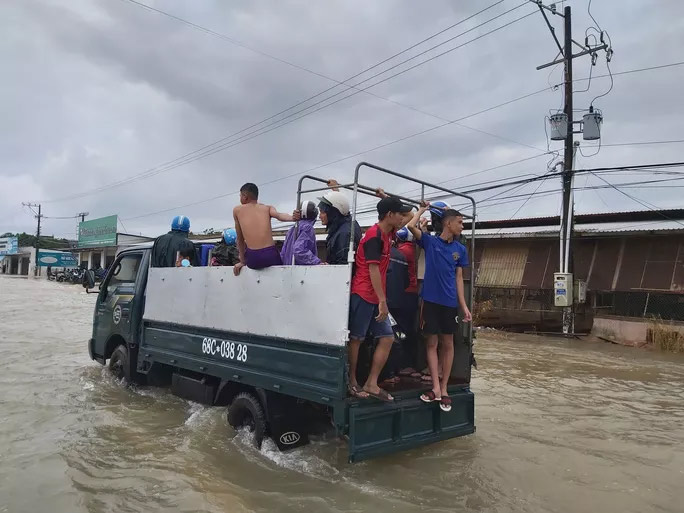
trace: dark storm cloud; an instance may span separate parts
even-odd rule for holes
[[[32,230],[34,221],[20,207],[21,200],[57,198],[98,187],[149,169],[240,130],[334,84],[328,80],[274,60],[122,0],[63,2],[37,0],[0,5],[3,40],[0,50],[7,78],[0,85],[5,103],[2,114],[0,213],[4,230]],[[87,209],[93,216],[119,214],[129,231],[154,234],[165,229],[170,213],[137,219],[139,215],[235,191],[245,181],[268,182],[375,147],[443,123],[433,117],[362,93],[265,135],[171,171],[82,198],[44,205],[47,215],[70,215]],[[253,47],[340,81],[480,9],[482,2],[192,2],[175,1],[151,4]],[[562,69],[536,71],[534,67],[555,57],[554,45],[541,17],[534,16],[370,89],[375,94],[447,119],[456,119],[560,81]],[[500,136],[496,137],[453,125],[317,170],[320,175],[348,179],[357,160],[367,159],[433,180],[453,179],[456,186],[530,173],[544,173],[548,159],[543,157],[460,180],[466,174],[539,154],[547,148],[542,117],[561,104],[561,91],[550,91],[463,121],[468,126]],[[682,138],[678,94],[682,67],[645,74],[616,77],[612,93],[596,102],[605,114],[604,143]],[[681,3],[664,1],[658,10],[639,2],[624,2],[618,11],[607,2],[593,2],[593,13],[611,35],[616,52],[612,67],[617,71],[676,61],[684,39]],[[681,145],[604,148],[596,157],[578,160],[578,167],[680,159]],[[197,229],[228,227],[235,195],[184,209]],[[579,194],[578,211],[620,209],[642,208],[612,190]],[[262,187],[264,200],[286,209],[293,208],[295,177]],[[540,196],[525,206],[518,215],[539,215],[556,212],[557,198]],[[639,191],[640,197],[664,207],[678,203],[678,189]],[[594,79],[589,92],[577,95],[576,108],[585,108],[594,96],[608,90],[608,79]],[[578,40],[589,23],[585,1],[573,2]],[[520,203],[483,207],[482,216],[509,217]],[[46,230],[62,235],[75,232],[72,221],[46,221]],[[520,14],[514,13],[455,42],[468,40]],[[588,76],[588,60],[576,62],[575,77]],[[508,0],[477,21],[518,5]],[[443,35],[436,43],[474,25],[473,21]],[[403,191],[412,186],[384,180],[383,185]],[[593,75],[607,72],[602,58]],[[541,191],[557,185],[549,180]],[[533,192],[530,186],[515,192]]]

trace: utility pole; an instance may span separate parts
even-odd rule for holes
[[[35,258],[36,260],[34,268],[34,276],[38,277],[38,253],[40,245],[41,220],[42,216],[41,204],[23,203],[21,204],[30,208],[37,207],[38,211],[35,217],[37,218],[37,225],[36,238],[34,246],[35,250]]]
[[[89,212],[81,212],[76,215],[79,217],[81,217],[81,222],[83,222],[85,221],[85,217],[89,215]]]
[[[537,71],[563,62],[564,66],[564,114],[551,116],[552,132],[551,139],[556,140],[564,140],[564,149],[562,179],[562,206],[561,223],[559,229],[559,272],[554,275],[554,304],[562,307],[562,330],[565,335],[574,333],[573,263],[572,242],[574,215],[573,183],[574,179],[574,160],[579,143],[574,141],[575,126],[573,100],[573,60],[583,55],[591,55],[592,65],[596,64],[597,51],[606,50],[608,62],[612,55],[612,50],[604,41],[604,33],[600,31],[600,43],[594,38],[596,44],[592,47],[586,34],[584,45],[572,40],[572,14],[570,5],[565,7],[562,14],[557,11],[556,4],[544,5],[541,0],[528,0],[537,5],[549,29],[559,51],[561,58],[537,67]],[[556,36],[555,29],[549,20],[547,13],[564,18],[564,40],[562,46]],[[599,138],[586,132],[583,136],[587,139]],[[573,56],[573,44],[582,50]],[[593,116],[593,106],[590,106],[589,113]],[[600,122],[596,120],[596,131]]]
[[[563,174],[562,179],[563,189],[562,193],[563,203],[563,209],[560,229],[562,243],[560,249],[564,252],[560,257],[560,273],[572,273],[572,259],[571,244],[573,227],[574,207],[572,195],[574,167],[573,156],[574,128],[573,119],[573,67],[572,44],[572,29],[571,6],[566,6],[564,10],[564,48],[563,46],[565,88],[564,92],[565,106],[564,111],[567,117],[567,133],[564,144]],[[574,333],[574,302],[562,309],[562,329],[564,334]]]

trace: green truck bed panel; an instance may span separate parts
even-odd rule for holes
[[[219,378],[238,382],[325,404],[346,399],[346,394],[344,373],[346,348],[285,340],[154,323],[145,320],[142,342],[139,353],[141,362],[157,362],[215,376]]]
[[[354,462],[459,436],[474,433],[474,396],[470,390],[463,388],[449,391],[452,402],[451,412],[443,412],[437,403],[423,403],[418,397],[417,393],[409,397],[400,397],[392,403],[358,402],[349,408],[349,461]]]

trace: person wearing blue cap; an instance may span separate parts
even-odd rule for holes
[[[180,215],[174,217],[171,224],[171,231],[158,237],[154,242],[151,257],[151,267],[175,267],[180,252],[183,250],[184,254],[193,255],[189,260],[191,266],[197,265],[197,257],[193,243],[188,238],[190,227],[190,220],[185,216]]]

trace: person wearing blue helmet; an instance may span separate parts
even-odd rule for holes
[[[447,202],[439,200],[441,201],[435,201],[430,203],[429,209],[431,216],[432,231],[438,234],[442,232],[442,220],[444,216],[445,211],[452,208]]]
[[[235,245],[237,240],[237,231],[233,228],[229,228],[224,230],[223,235],[224,242],[229,245]]]
[[[210,264],[210,266],[233,266],[239,262],[239,252],[236,244],[237,242],[237,231],[233,228],[224,229],[222,240],[212,249]]]
[[[171,231],[158,237],[154,242],[151,257],[151,267],[175,267],[178,256],[181,251],[185,254],[192,255],[190,259],[190,265],[196,266],[198,261],[193,242],[188,239],[190,228],[190,220],[185,216],[180,215],[174,217],[171,224]]]
[[[420,373],[416,371],[417,353],[418,301],[418,292],[416,246],[413,235],[406,226],[396,232],[395,239],[395,246],[392,250],[392,255],[397,255],[391,261],[400,261],[405,272],[403,287],[390,297],[389,286],[389,274],[388,278],[388,304],[391,314],[405,336],[401,345],[401,368],[398,372],[398,376],[405,376],[420,377]]]

